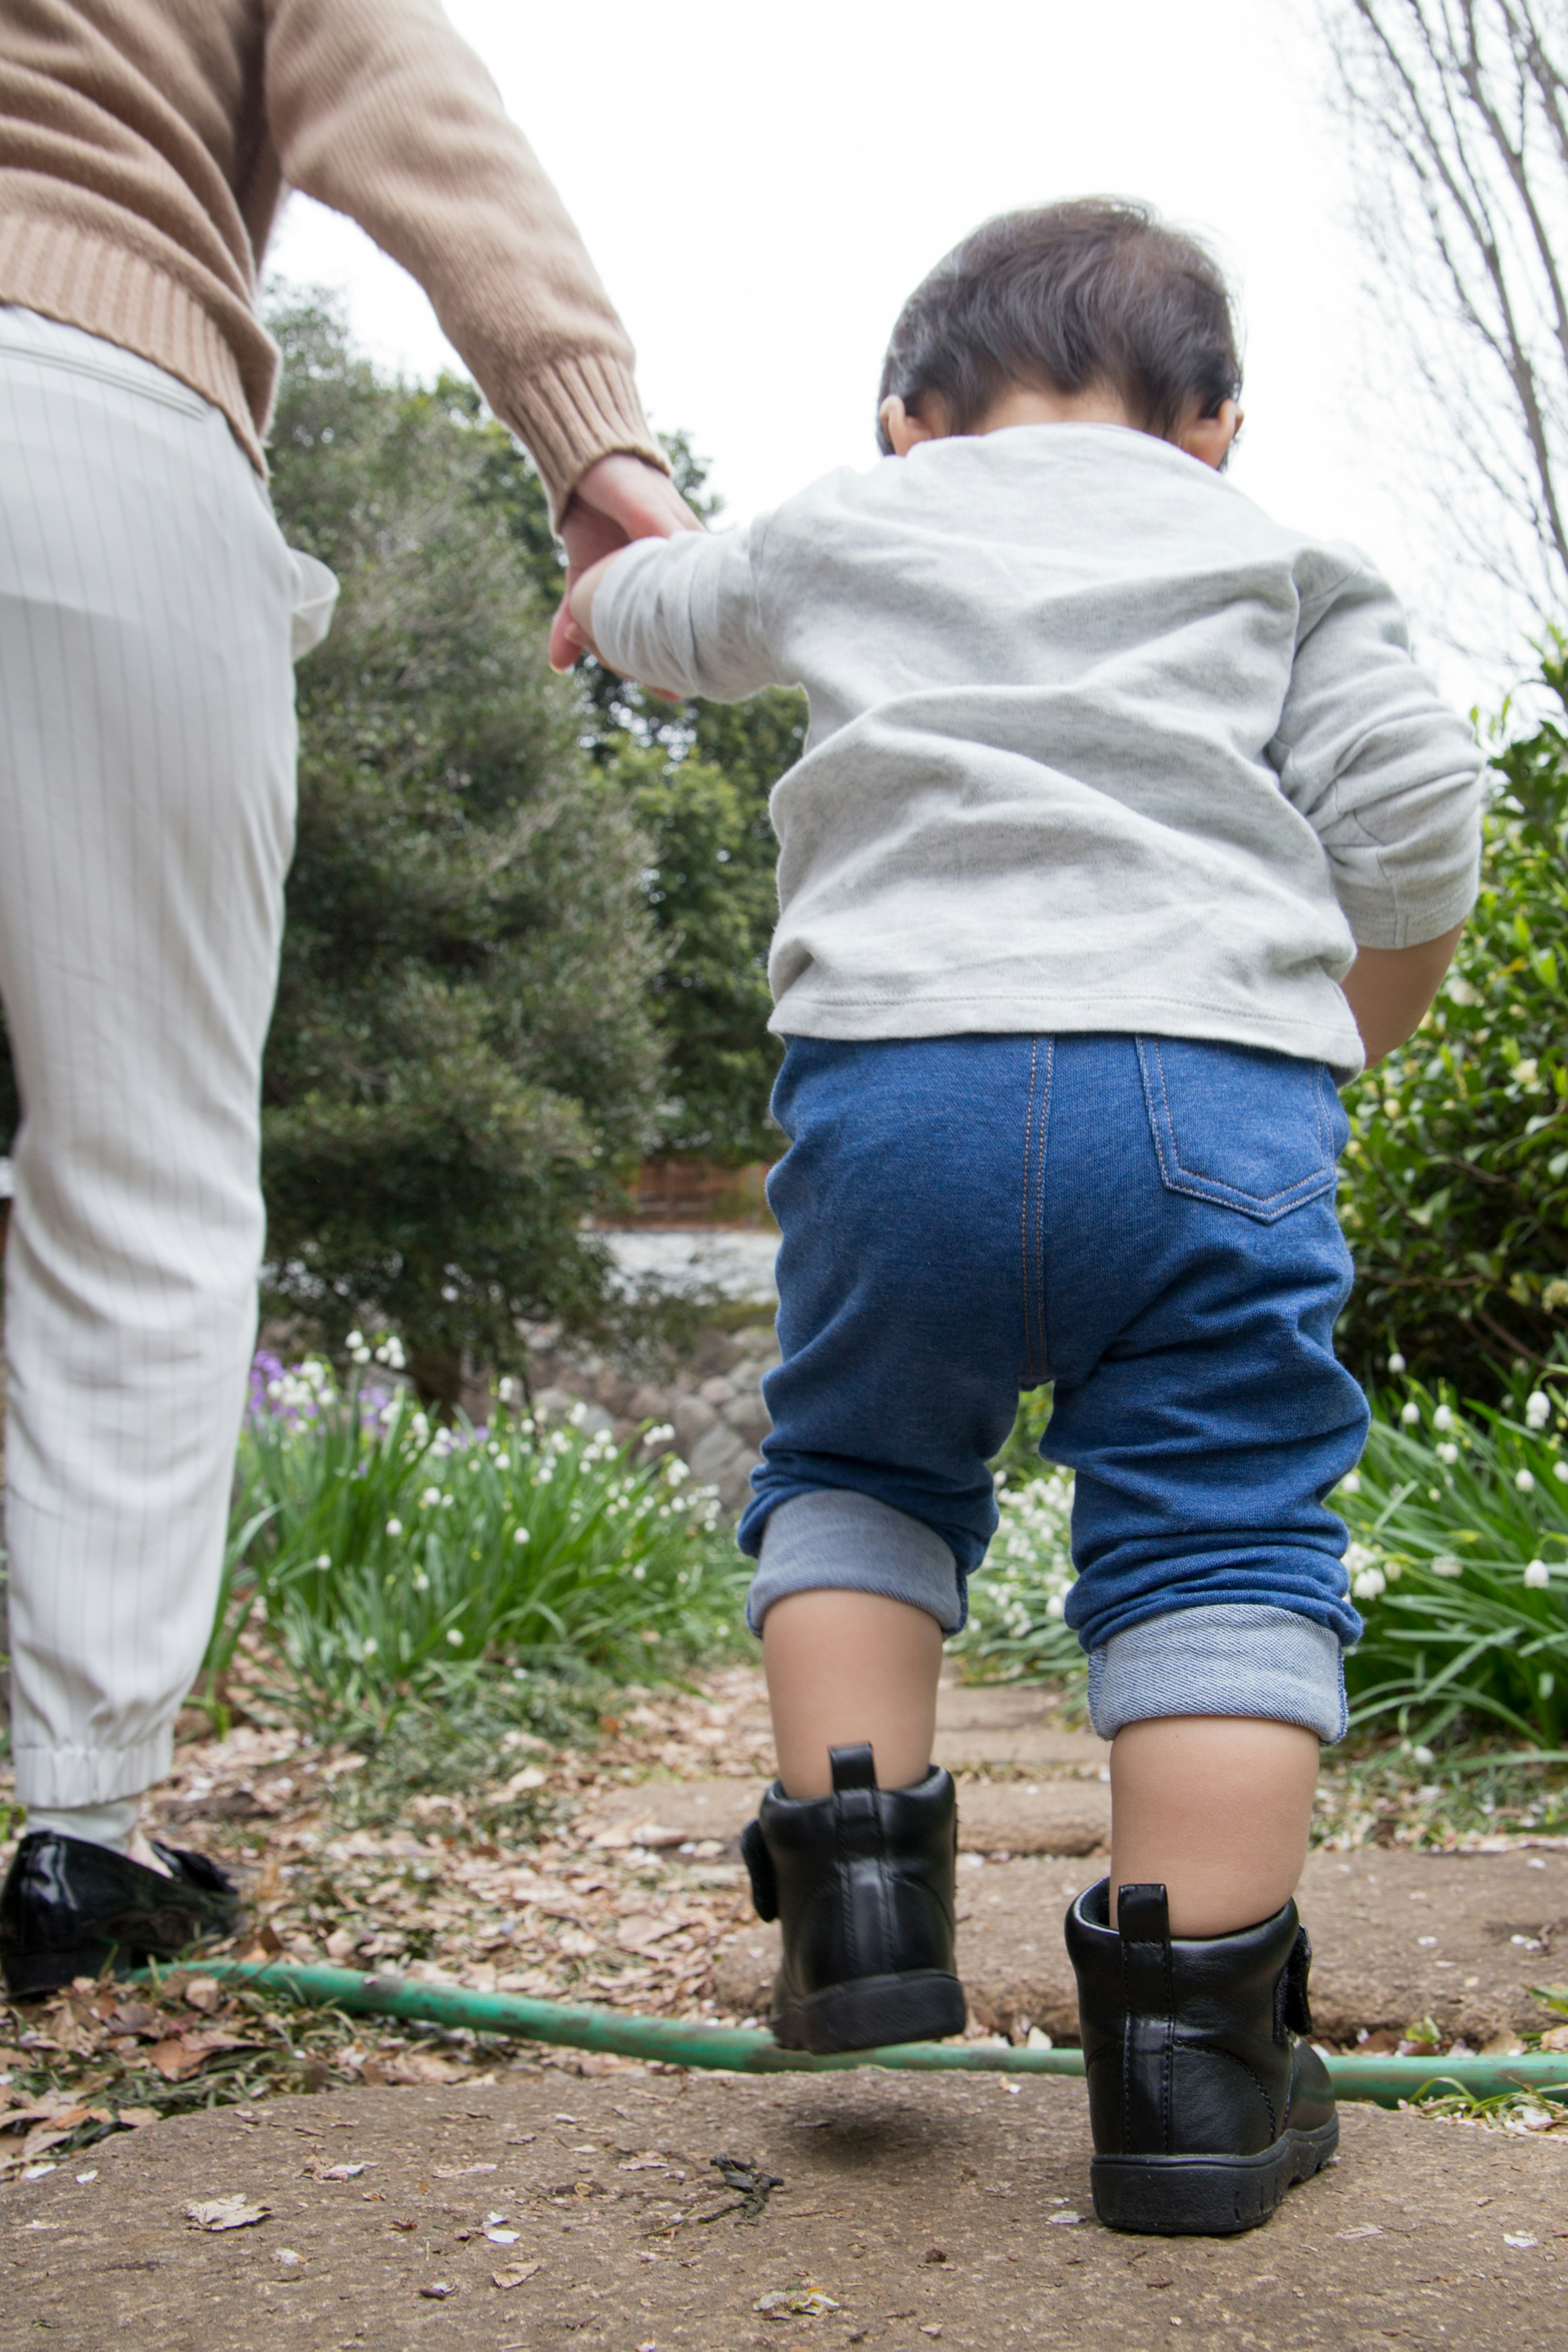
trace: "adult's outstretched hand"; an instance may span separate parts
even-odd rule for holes
[[[616,454],[599,459],[576,483],[559,530],[567,555],[567,588],[551,626],[549,661],[557,671],[568,670],[588,647],[568,607],[571,590],[581,574],[605,557],[639,538],[669,536],[679,530],[700,530],[704,527],[664,473],[635,456]]]

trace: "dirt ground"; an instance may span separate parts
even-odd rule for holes
[[[743,2347],[1099,2345],[1127,2352],[1177,2346],[1384,2352],[1390,2344],[1501,2352],[1558,2352],[1568,2340],[1568,2147],[1362,2107],[1347,2110],[1339,2165],[1299,2189],[1265,2230],[1226,2242],[1117,2237],[1092,2221],[1082,2086],[1052,2080],[908,2080],[868,2072],[821,2082],[675,2076],[627,2068],[584,2081],[552,2073],[466,2092],[380,2089],[270,2102],[250,2121],[223,2110],[106,2141],[86,2163],[12,2189],[0,2205],[0,2346],[237,2352],[280,2343],[308,2352],[399,2352],[413,2346],[488,2352],[584,2346],[617,2352],[732,2352]],[[745,2221],[710,2163],[723,2155],[778,2177],[758,2220]],[[263,2218],[218,2233],[195,2226],[186,2209],[229,2197]]]

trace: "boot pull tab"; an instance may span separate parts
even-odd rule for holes
[[[828,1750],[834,1793],[837,1794],[852,1790],[874,1790],[878,1787],[872,1745],[868,1742],[832,1748]]]
[[[1119,1931],[1125,1941],[1163,1945],[1170,1940],[1167,1891],[1163,1883],[1137,1883],[1121,1885],[1118,1891],[1117,1913]]]
[[[1152,2017],[1169,2014],[1174,1998],[1170,1976],[1172,1960],[1167,1890],[1163,1883],[1133,1883],[1118,1888],[1117,1907],[1124,1999],[1130,2012]]]

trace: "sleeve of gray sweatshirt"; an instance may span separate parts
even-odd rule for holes
[[[1465,919],[1477,896],[1480,841],[1478,772],[1484,763],[1471,729],[1441,702],[1412,658],[1404,613],[1393,591],[1373,569],[1358,562],[1303,606],[1293,668],[1278,732],[1268,751],[1288,800],[1315,830],[1329,861],[1337,897],[1358,945],[1395,950],[1434,939]]]
[[[691,532],[637,541],[617,558],[594,597],[594,635],[606,659],[615,669],[644,684],[715,700],[736,701],[770,686],[797,682],[780,668],[766,642],[756,596],[752,542],[766,524],[759,522],[750,529],[713,536]]]

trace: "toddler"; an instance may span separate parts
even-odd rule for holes
[[[745,1841],[759,1909],[784,1929],[773,2027],[782,2043],[830,2052],[956,2032],[965,2014],[953,1964],[954,1786],[931,1761],[939,1664],[997,1520],[990,1470],[1025,1388],[1054,1383],[1045,1456],[1075,1471],[1071,1622],[1089,1654],[1091,1719],[1112,1745],[1112,1868],[1068,1913],[1090,2094],[1096,2210],[1113,2227],[1169,2232],[1247,2228],[1333,2153],[1338,2129],[1327,2074],[1306,2041],[1309,1948],[1292,1899],[1306,1848],[1320,1743],[1343,1732],[1342,1648],[1359,1635],[1328,1494],[1358,1460],[1368,1413],[1331,1341],[1352,1273],[1334,1211],[1342,1082],[1413,1032],[1440,981],[1477,887],[1480,762],[1473,739],[1415,669],[1393,593],[1358,553],[1276,524],[1225,478],[1241,380],[1228,291],[1206,251],[1136,205],[1083,200],[992,221],[936,268],[899,319],[882,375],[879,467],[834,474],[740,533],[641,541],[584,575],[572,610],[605,662],[658,689],[726,699],[798,681],[811,703],[805,751],[772,796],[781,849],[772,1025],[788,1041],[773,1108],[791,1145],[769,1183],[779,1225],[780,1364],[765,1386],[773,1424],[742,1527],[781,1771]]]

